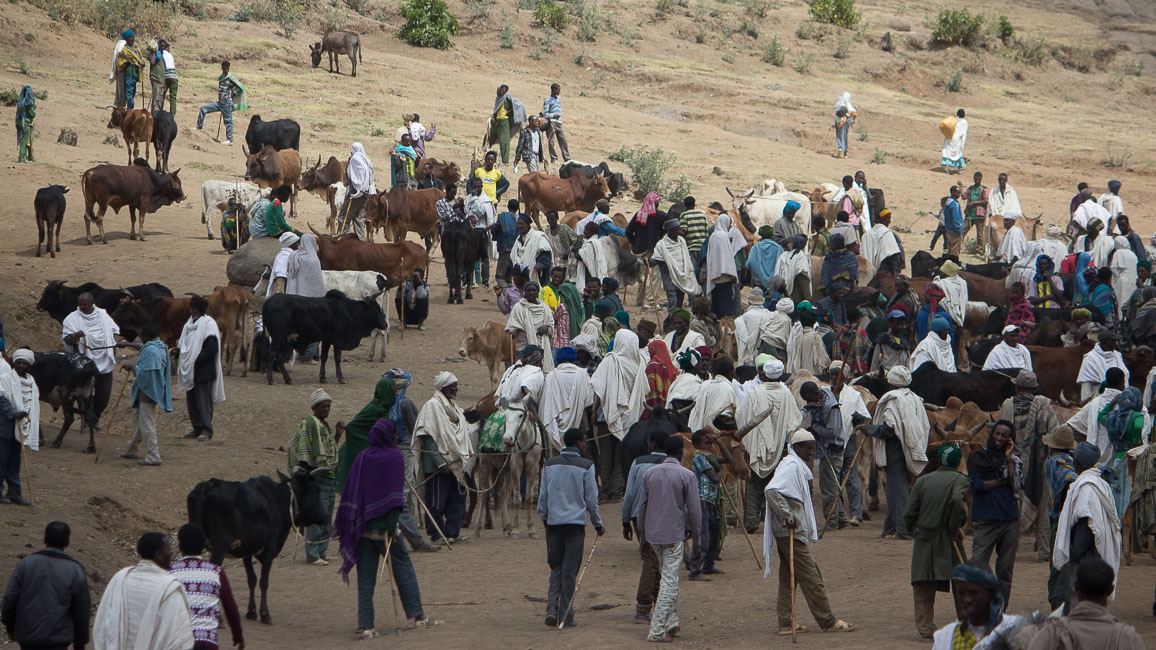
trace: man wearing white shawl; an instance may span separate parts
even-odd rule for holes
[[[591,377],[591,386],[596,397],[600,414],[598,418],[598,468],[602,483],[600,492],[610,498],[617,498],[622,495],[624,480],[618,462],[618,446],[629,428],[640,419],[644,406],[645,394],[649,387],[639,349],[637,334],[625,328],[618,330],[614,337],[612,350],[601,362]]]
[[[1122,321],[1124,317],[1124,311],[1127,304],[1127,298],[1136,289],[1138,276],[1137,271],[1138,257],[1131,249],[1128,239],[1122,235],[1114,238],[1115,249],[1111,255],[1109,267],[1112,271],[1111,286],[1117,297],[1117,317]]]
[[[714,229],[707,241],[706,260],[706,292],[711,297],[712,311],[719,317],[733,316],[734,311],[735,295],[735,287],[738,280],[738,273],[734,257],[746,244],[738,229],[733,228],[730,215],[724,212],[718,216]]]
[[[966,145],[969,124],[965,118],[965,111],[961,107],[956,114],[956,125],[952,137],[944,139],[941,150],[941,160],[940,165],[948,172],[953,169],[958,171],[966,167],[967,162],[964,156],[964,149]]]
[[[911,374],[906,366],[896,365],[887,372],[887,381],[893,388],[878,401],[872,424],[864,428],[864,433],[880,439],[874,446],[874,459],[877,466],[886,469],[886,499],[888,511],[883,527],[884,538],[911,539],[903,516],[910,491],[909,476],[918,476],[927,464],[926,450],[930,428],[922,398],[909,389]]]
[[[536,282],[525,282],[522,297],[514,306],[509,315],[505,329],[513,338],[516,352],[520,353],[527,345],[536,345],[544,351],[550,351],[553,332],[553,311],[538,299],[539,287]],[[545,354],[543,361],[543,371],[548,372],[554,368],[553,354]]]
[[[777,301],[773,312],[769,312],[759,326],[759,343],[757,349],[770,354],[781,361],[786,362],[789,339],[792,327],[792,322],[790,315],[796,310],[792,299],[784,297]]]
[[[763,510],[765,498],[763,492],[782,455],[788,436],[798,427],[802,420],[801,410],[789,388],[783,383],[784,363],[776,359],[765,362],[760,371],[760,384],[751,386],[736,414],[736,422],[741,430],[754,426],[742,440],[749,455],[749,464],[752,474],[747,486],[745,517],[744,523],[748,532],[753,533],[758,529],[759,518]],[[767,411],[771,411],[769,417],[761,418]]]
[[[435,542],[444,543],[440,537],[443,531],[452,541],[465,541],[460,534],[465,507],[465,495],[464,476],[473,469],[473,446],[470,439],[470,428],[463,411],[455,401],[459,389],[458,378],[448,371],[443,371],[434,380],[435,393],[421,408],[414,426],[414,443],[416,449],[420,449],[421,471],[425,481],[425,504],[427,508],[426,532]]]
[[[1056,534],[1052,557],[1052,565],[1058,569],[1070,564],[1072,573],[1081,561],[1095,554],[1109,564],[1117,575],[1114,584],[1118,583],[1118,576],[1122,546],[1121,521],[1116,511],[1111,488],[1102,476],[1102,471],[1097,464],[1097,449],[1089,442],[1079,443],[1073,455],[1075,469],[1079,474],[1069,487],[1056,527]]]
[[[1087,252],[1091,258],[1091,264],[1099,268],[1107,267],[1112,253],[1115,249],[1115,240],[1106,234],[1106,228],[1102,221],[1094,220],[1089,225],[1088,234],[1078,236],[1072,248],[1076,252]]]
[[[1119,215],[1124,214],[1125,210],[1122,200],[1118,193],[1122,186],[1119,180],[1111,180],[1108,184],[1109,191],[1101,194],[1096,203],[1108,212],[1112,220],[1115,220]]]
[[[787,373],[793,373],[805,370],[816,376],[828,368],[831,361],[824,344],[822,336],[815,328],[816,317],[813,311],[800,311],[800,331],[789,340],[786,367]]]
[[[1020,329],[1014,325],[1006,325],[1001,332],[1003,340],[992,348],[985,361],[983,369],[988,370],[1023,369],[1029,371],[1033,371],[1031,355],[1026,346],[1019,343]]]
[[[668,219],[664,225],[666,233],[655,245],[650,260],[650,264],[658,266],[666,296],[668,314],[683,306],[684,294],[687,301],[702,293],[702,288],[698,283],[692,259],[678,219]]]
[[[359,240],[366,240],[365,210],[369,197],[376,194],[374,179],[374,166],[367,156],[363,144],[355,141],[351,146],[351,153],[346,166],[344,182],[348,190],[338,213],[339,222],[346,225],[343,231],[348,231],[351,225]]]
[[[270,271],[266,292],[266,300],[276,293],[286,293],[289,282],[289,263],[300,244],[300,237],[292,232],[284,232],[279,237],[279,241],[282,247],[276,255]]]
[[[38,449],[40,408],[38,387],[28,371],[34,363],[34,353],[27,349],[19,349],[13,355],[12,368],[0,370],[0,491],[6,482],[8,486],[7,497],[0,496],[0,503],[8,502],[18,505],[31,505],[22,496],[20,476],[22,460],[22,446],[27,446],[34,451]]]
[[[1112,217],[1111,213],[1095,201],[1088,189],[1083,201],[1072,214],[1072,219],[1080,228],[1086,232],[1089,230],[1092,222],[1098,220],[1103,227],[1105,233],[1110,225]]]
[[[687,364],[678,361],[681,371],[675,378],[668,389],[666,408],[684,409],[688,405],[697,401],[703,382],[710,376],[705,369],[708,364],[703,362],[701,353],[695,348],[686,349]]]
[[[926,362],[931,362],[942,371],[953,373],[957,371],[950,339],[950,324],[943,317],[937,317],[932,320],[930,333],[916,347],[909,358],[908,367],[913,372]]]
[[[828,632],[851,632],[856,627],[833,616],[819,568],[811,553],[811,545],[819,541],[818,529],[811,496],[812,473],[808,465],[814,453],[815,437],[809,432],[802,428],[792,434],[790,449],[779,464],[765,490],[764,558],[765,566],[764,578],[770,577],[773,546],[778,544],[777,552],[779,559],[779,584],[777,600],[777,616],[780,635],[787,636],[795,632],[806,632],[807,628],[800,624],[792,630],[792,602],[794,597],[791,576],[803,593],[811,613],[821,630]],[[792,549],[790,537],[795,538]],[[794,562],[791,567],[792,553]]]
[[[990,213],[994,216],[1001,218],[1005,216],[1023,216],[1018,194],[1014,188],[1008,184],[1008,176],[1005,172],[998,175],[998,185],[990,191],[988,206]]]
[[[225,401],[224,383],[220,358],[221,348],[221,338],[218,326],[214,319],[206,315],[208,301],[203,296],[195,295],[190,298],[190,317],[184,326],[178,343],[179,353],[177,390],[186,392],[187,407],[192,430],[183,437],[207,441],[213,437],[213,416],[214,404]]]
[[[872,275],[880,270],[884,261],[897,254],[902,255],[902,250],[897,237],[889,228],[890,218],[890,212],[885,215],[881,212],[872,228],[863,235],[861,245],[861,253],[869,266],[869,270]]]
[[[752,363],[758,351],[762,323],[771,315],[770,311],[763,306],[764,300],[763,290],[756,288],[750,290],[747,299],[747,311],[734,320],[736,342],[737,346],[737,364],[742,365],[747,365]]]
[[[671,313],[672,328],[663,338],[673,359],[677,359],[678,355],[688,349],[692,350],[696,348],[706,346],[705,339],[702,334],[688,328],[693,317],[687,309],[679,308]],[[678,346],[674,344],[677,336],[679,341]]]
[[[605,245],[618,246],[614,239],[606,239],[604,244],[602,238],[595,236],[584,238],[578,252],[574,274],[576,287],[584,287],[589,278],[601,279],[610,276],[609,258]]]
[[[697,393],[693,408],[688,418],[688,425],[693,432],[711,425],[716,417],[726,411],[733,413],[738,409],[738,397],[731,379],[720,372],[709,380],[702,383]],[[730,366],[733,375],[733,362]]]
[[[1026,237],[1022,229],[1016,225],[1019,215],[1010,215],[1003,216],[1003,224],[1006,230],[997,251],[998,260],[1011,265],[1027,253],[1027,242]]]
[[[158,532],[148,532],[141,536],[137,544],[138,564],[122,569],[111,578],[103,594],[93,623],[92,640],[95,650],[188,650],[194,646],[192,622],[187,594],[180,580],[169,572],[173,551],[166,536]]]
[[[594,395],[588,373],[574,363],[573,349],[563,348],[559,350],[559,362],[555,369],[546,375],[540,403],[540,416],[555,450],[559,451],[564,447],[563,435],[568,428],[578,427],[587,408],[593,405]]]
[[[524,214],[518,216],[517,223],[518,234],[510,253],[511,264],[524,266],[541,276],[552,267],[552,250],[549,240],[543,232],[532,228],[530,218]]]
[[[1096,345],[1084,355],[1077,378],[1077,382],[1081,388],[1081,401],[1086,401],[1096,394],[1101,384],[1105,379],[1108,368],[1119,368],[1124,374],[1126,386],[1129,380],[1130,373],[1117,347],[1118,343],[1117,336],[1112,332],[1105,331],[1100,333]]]
[[[79,295],[77,309],[66,317],[62,324],[62,340],[67,351],[82,354],[93,361],[98,372],[91,404],[94,416],[98,421],[108,404],[111,396],[115,366],[115,352],[116,338],[120,333],[119,328],[105,310],[94,305],[92,294],[86,292]]]
[[[791,249],[780,255],[776,266],[775,275],[783,279],[785,286],[784,295],[803,300],[811,298],[810,281],[812,269],[811,260],[805,249],[806,237],[798,234],[789,244]],[[806,283],[802,286],[796,287],[796,283]],[[799,245],[799,238],[802,238],[802,245]]]

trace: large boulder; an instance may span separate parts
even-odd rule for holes
[[[282,247],[279,240],[275,238],[262,237],[250,240],[231,255],[227,264],[226,273],[230,283],[251,288],[259,281],[265,265],[272,265],[275,257]]]

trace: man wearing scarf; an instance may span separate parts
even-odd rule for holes
[[[966,280],[958,275],[961,267],[953,261],[949,260],[941,265],[939,276],[936,281],[936,285],[945,292],[941,305],[947,310],[953,324],[961,324],[965,322],[967,304],[969,300],[969,293]]]
[[[337,459],[337,445],[344,431],[344,423],[337,422],[336,433],[327,421],[332,405],[332,398],[320,387],[310,395],[309,404],[312,414],[301,420],[287,448],[288,469],[291,474],[297,467],[307,472],[319,471],[315,478],[320,491],[321,504],[325,515],[325,524],[309,526],[305,532],[306,562],[318,566],[328,566],[326,552],[329,546],[330,532],[329,523],[332,519],[336,486],[333,472]]]
[[[806,237],[801,234],[796,234],[790,241],[791,250],[779,257],[775,274],[784,280],[785,286],[785,294],[797,303],[802,301],[811,299],[812,291],[811,275],[812,269],[810,257],[805,251]]]
[[[750,250],[746,267],[750,270],[753,283],[757,286],[766,289],[770,289],[771,279],[775,274],[779,257],[784,253],[784,247],[774,240],[774,229],[767,224],[757,229],[760,240],[753,244]]]
[[[1121,522],[1114,505],[1110,485],[1104,477],[1105,473],[1097,464],[1100,458],[1100,451],[1092,442],[1081,442],[1074,452],[1074,468],[1078,476],[1068,487],[1067,494],[1056,527],[1056,534],[1052,557],[1053,566],[1068,570],[1069,575],[1087,559],[1098,558],[1108,563],[1118,575],[1122,545]]]
[[[11,503],[17,505],[31,505],[22,497],[20,476],[22,457],[22,446],[27,446],[34,451],[38,449],[40,419],[39,391],[34,379],[28,372],[35,362],[34,353],[25,347],[13,353],[13,361],[11,370],[0,370],[0,490],[6,482],[8,487],[7,496],[0,495],[0,503]]]
[[[124,369],[135,374],[130,401],[135,410],[132,417],[132,437],[121,458],[140,459],[137,450],[139,445],[144,445],[144,458],[138,464],[148,466],[161,465],[161,460],[157,440],[155,413],[158,405],[166,412],[172,412],[170,355],[167,347],[159,338],[154,324],[147,322],[140,328],[140,337],[143,343],[128,344],[139,350],[137,362],[123,364]]]
[[[230,61],[221,61],[221,73],[218,77],[218,101],[201,105],[197,123],[197,130],[202,130],[205,116],[214,112],[221,112],[226,129],[226,139],[222,144],[229,146],[233,141],[233,112],[246,110],[247,108],[245,88],[230,71],[231,67]]]
[[[1006,325],[1001,332],[1002,341],[991,349],[983,365],[983,370],[1003,370],[1024,369],[1028,371],[1033,371],[1031,355],[1026,346],[1020,343],[1021,333],[1019,328],[1014,325]]]
[[[698,348],[707,345],[703,335],[696,331],[690,330],[689,326],[694,319],[689,310],[683,308],[679,308],[671,312],[671,322],[672,330],[663,338],[671,354],[676,357],[685,350]]]
[[[876,222],[863,237],[862,244],[862,254],[873,274],[882,271],[898,275],[906,266],[902,244],[896,234],[889,228],[891,221],[891,212],[887,209],[882,209],[876,218]]]
[[[961,620],[950,623],[934,633],[932,650],[984,650],[1001,647],[1005,640],[1001,638],[1017,626],[1022,617],[1004,613],[1007,600],[1000,591],[1000,581],[989,569],[986,563],[973,558],[966,563],[956,565],[951,573],[952,587],[956,594]]]
[[[711,424],[718,415],[728,411],[732,413],[738,409],[738,398],[732,382],[734,371],[734,365],[732,361],[720,358],[713,363],[713,376],[702,384],[697,395],[694,407],[691,411],[688,418],[688,425],[692,431],[704,429]]]
[[[510,94],[508,85],[502,83],[497,89],[493,109],[487,125],[487,142],[489,146],[499,145],[503,164],[509,164],[510,144],[511,138],[518,133],[527,120],[526,111],[524,105]]]
[[[30,86],[25,85],[21,90],[17,104],[16,117],[16,124],[18,144],[18,162],[34,162],[32,147],[33,121],[36,117],[35,98]]]
[[[1039,383],[1034,372],[1021,370],[1014,381],[1017,393],[1001,404],[1001,419],[1012,422],[1014,429],[1014,447],[1024,469],[1023,497],[1020,501],[1022,515],[1021,528],[1025,532],[1034,527],[1037,556],[1041,562],[1047,561],[1051,554],[1051,539],[1045,490],[1047,450],[1043,442],[1045,436],[1061,425],[1055,412],[1050,399],[1043,395],[1034,395]]]
[[[973,498],[971,512],[975,533],[973,540],[972,557],[986,565],[994,551],[997,556],[996,571],[1000,585],[999,589],[1005,604],[1010,597],[1015,559],[1020,535],[1020,511],[1018,494],[1023,481],[1023,464],[1015,454],[1014,424],[1006,420],[1001,420],[993,426],[985,448],[971,454],[968,464],[968,477],[971,484]]]
[[[136,39],[132,29],[122,31],[121,37],[115,44],[108,77],[108,83],[115,83],[115,92],[114,107],[122,108],[126,106],[125,96],[125,80],[123,72],[118,65],[119,55],[124,48]]]
[[[548,306],[538,300],[539,286],[537,282],[526,282],[521,300],[515,304],[509,314],[505,330],[513,336],[515,352],[519,353],[529,345],[536,345],[542,350],[552,349],[551,343],[553,332],[553,312]],[[554,368],[553,355],[548,355],[543,364],[543,368],[547,373]]]
[[[532,116],[527,119],[526,128],[521,130],[518,137],[518,142],[515,152],[514,174],[518,174],[519,163],[523,161],[526,165],[526,173],[539,172],[539,165],[544,165],[546,161],[545,134],[539,129],[538,118]]]
[[[134,101],[141,70],[146,60],[142,52],[135,44],[134,31],[127,30],[121,34],[125,45],[119,44],[114,59],[114,67],[118,81],[117,88],[118,92],[117,99],[121,99],[120,92],[123,86],[123,104],[117,104],[130,110],[134,109]]]
[[[201,441],[211,440],[213,434],[213,412],[215,404],[225,401],[224,383],[220,359],[221,353],[221,336],[215,319],[206,315],[208,301],[203,296],[195,295],[190,298],[190,318],[184,325],[178,344],[178,390],[186,393],[187,408],[192,429],[184,438],[196,438]]]
[[[1112,488],[1117,515],[1122,519],[1131,500],[1132,492],[1132,472],[1129,471],[1127,461],[1129,450],[1147,443],[1145,439],[1151,427],[1151,418],[1142,407],[1140,390],[1135,387],[1128,387],[1112,402],[1110,413],[1101,412],[1099,419],[1106,424],[1108,440],[1111,454],[1109,459],[1105,464],[1117,479]]]
[[[167,535],[160,532],[145,532],[135,544],[139,562],[116,573],[109,581],[103,593],[94,619],[91,639],[95,650],[185,650],[195,647],[189,598],[180,580],[170,572],[173,554]]]
[[[864,427],[864,434],[881,439],[874,447],[874,461],[878,467],[885,468],[887,476],[886,487],[887,515],[883,525],[883,538],[911,539],[904,516],[909,494],[909,476],[919,476],[927,464],[926,449],[930,429],[922,398],[909,388],[911,374],[905,365],[895,365],[887,372],[886,379],[892,389],[878,401],[872,424]]]
[[[734,316],[735,302],[736,287],[739,280],[739,273],[734,256],[746,247],[746,242],[737,228],[733,228],[730,215],[724,213],[719,215],[717,222],[706,243],[705,257],[706,261],[705,278],[706,282],[705,289],[710,298],[712,311],[720,317]]]
[[[374,182],[374,167],[367,155],[362,143],[355,142],[351,144],[350,156],[346,166],[344,182],[348,190],[342,205],[338,212],[341,222],[344,226],[343,231],[348,231],[351,226],[358,239],[366,241],[365,211],[369,197],[377,194]]]
[[[778,300],[775,304],[775,310],[768,313],[759,325],[756,352],[769,354],[781,361],[785,362],[787,358],[789,337],[792,325],[791,315],[795,310],[794,302],[788,296]]]
[[[749,533],[757,532],[760,516],[763,512],[765,500],[764,491],[781,458],[787,440],[791,433],[797,429],[803,419],[794,396],[784,382],[784,363],[776,359],[765,362],[759,370],[758,384],[750,387],[736,414],[736,422],[741,429],[750,429],[742,441],[749,454],[749,464],[752,474],[747,484],[746,505],[744,516],[744,525]],[[769,410],[771,416],[763,418]]]
[[[770,311],[763,305],[764,299],[763,291],[757,287],[750,290],[747,299],[747,310],[740,316],[734,319],[734,330],[737,347],[737,363],[741,365],[752,363],[755,357],[760,339],[760,327],[764,320],[770,316]]]
[[[1022,228],[1017,227],[1016,221],[1019,219],[1019,215],[1005,215],[1003,219],[1003,225],[1005,229],[1005,233],[998,246],[997,255],[998,261],[1009,264],[1013,264],[1025,254],[1027,247],[1027,240]],[[982,232],[982,226],[979,231]]]
[[[812,474],[809,464],[814,454],[815,437],[805,429],[800,429],[791,434],[789,451],[779,463],[765,489],[764,560],[766,566],[764,578],[770,577],[773,546],[777,544],[779,563],[779,580],[777,602],[779,636],[790,636],[797,632],[806,632],[807,628],[800,623],[792,630],[792,588],[797,585],[801,590],[814,619],[823,632],[850,632],[856,630],[855,626],[833,616],[819,568],[812,555],[811,546],[819,540],[818,529],[810,492]],[[793,573],[795,585],[791,584],[790,577]],[[790,536],[794,538],[793,549],[791,544]]]
[[[830,286],[836,283],[842,283],[853,288],[858,284],[858,260],[856,255],[845,247],[843,234],[835,233],[830,236],[830,247],[822,262],[818,287],[821,292],[827,291]]]
[[[358,593],[358,637],[364,639],[375,638],[373,595],[378,578],[378,566],[383,556],[390,564],[391,578],[396,584],[406,616],[416,628],[441,624],[425,614],[413,564],[405,545],[399,542],[398,521],[403,515],[405,504],[404,497],[405,462],[397,443],[395,426],[390,419],[381,418],[369,430],[369,446],[357,456],[351,465],[334,524],[334,536],[338,539],[342,563],[340,573],[347,584],[349,572],[356,566]]]
[[[409,190],[417,190],[416,176],[418,155],[413,146],[412,137],[407,133],[401,136],[400,141],[393,150],[391,160],[391,187],[402,186]]]
[[[642,255],[652,251],[664,234],[666,223],[669,219],[666,213],[658,210],[659,194],[652,191],[645,196],[641,207],[635,214],[626,228],[627,238],[631,243],[631,251],[637,255]]]
[[[1106,374],[1110,368],[1118,368],[1123,373],[1125,386],[1130,378],[1130,372],[1125,363],[1122,355],[1118,349],[1118,336],[1112,331],[1102,331],[1098,336],[1098,340],[1093,349],[1084,354],[1077,379],[1081,389],[1080,401],[1085,401],[1095,395],[1101,384],[1106,378]]]
[[[85,292],[78,295],[78,308],[66,317],[62,324],[62,339],[68,352],[79,352],[94,362],[98,375],[95,382],[93,398],[91,404],[94,417],[98,420],[108,405],[112,389],[113,375],[116,365],[114,348],[116,344],[116,337],[120,332],[119,328],[104,309],[94,306],[92,293]]]
[[[694,299],[691,306],[693,317],[689,326],[690,331],[696,332],[702,336],[705,346],[713,350],[718,343],[721,336],[721,328],[712,313],[711,302],[705,295]]]
[[[960,559],[952,540],[962,543],[962,527],[967,519],[967,495],[969,483],[966,477],[957,470],[963,454],[955,444],[944,443],[938,448],[940,467],[934,471],[918,478],[912,488],[904,514],[905,521],[914,538],[911,565],[911,583],[913,592],[916,628],[923,639],[932,639],[937,628],[934,623],[934,604],[937,591],[948,592],[953,563]]]
[[[687,242],[682,235],[680,222],[676,219],[670,219],[663,225],[666,233],[655,245],[649,263],[653,266],[658,266],[666,299],[667,310],[670,316],[684,304],[684,297],[689,300],[702,293],[702,289],[697,280],[694,265]]]
[[[1010,215],[1022,216],[1023,214],[1016,190],[1008,184],[1008,173],[1000,173],[997,179],[999,184],[989,193],[987,206],[992,215],[999,217]]]
[[[580,426],[584,416],[590,413],[589,409],[593,405],[594,395],[588,374],[576,364],[578,351],[571,347],[564,347],[557,350],[555,356],[556,365],[553,371],[546,374],[543,388],[541,392],[540,417],[546,429],[551,443],[559,450],[564,446],[563,434],[570,429]]]
[[[888,329],[877,336],[871,353],[871,361],[869,369],[871,373],[885,374],[898,367],[906,369],[909,364],[911,345],[904,331],[907,326],[907,317],[902,311],[895,309],[888,314]]]
[[[712,354],[709,347],[700,347],[687,349],[677,355],[676,360],[681,373],[676,376],[667,391],[666,406],[676,411],[681,415],[688,413],[698,398],[700,389],[704,381],[710,378],[709,370]]]
[[[803,233],[794,218],[796,214],[801,207],[801,204],[792,200],[788,200],[784,205],[781,217],[772,225],[772,238],[776,242],[785,250],[790,248],[794,237]]]
[[[1145,247],[1141,238],[1130,226],[1130,220],[1128,216],[1124,214],[1120,214],[1116,219],[1116,225],[1119,235],[1126,238],[1132,251],[1140,261],[1147,261],[1148,257]]]
[[[801,329],[797,335],[793,337],[790,343],[787,355],[786,368],[790,374],[804,370],[816,376],[828,368],[830,361],[822,336],[815,328],[817,317],[813,310],[800,310],[799,315],[799,323]]]
[[[567,328],[564,339],[568,343],[581,333],[583,323],[587,320],[582,294],[578,288],[573,282],[563,281],[566,272],[564,267],[555,267],[551,272],[551,288],[560,302],[559,309],[565,308]],[[561,321],[556,309],[555,316],[556,322],[561,326]],[[561,332],[556,332],[556,337],[561,335]],[[559,282],[555,283],[556,278]]]
[[[596,400],[596,411],[600,411],[597,424],[598,438],[598,469],[601,480],[601,491],[609,499],[621,498],[624,488],[624,479],[618,459],[619,444],[631,426],[640,419],[644,406],[644,400],[648,387],[644,364],[640,355],[637,335],[628,329],[622,328],[614,335],[612,351],[603,359],[591,377],[591,384]]]
[[[949,336],[951,327],[949,322],[944,317],[934,317],[931,326],[931,335],[924,337],[915,348],[910,357],[908,364],[909,369],[913,372],[925,363],[930,362],[944,372],[956,373],[956,368],[951,341]]]
[[[1114,237],[1115,249],[1111,254],[1109,262],[1109,268],[1112,273],[1110,284],[1115,301],[1117,319],[1121,322],[1124,318],[1127,305],[1123,300],[1130,298],[1137,285],[1138,275],[1138,257],[1132,251],[1126,238],[1122,236]]]
[[[1098,219],[1094,219],[1089,222],[1086,235],[1082,235],[1076,240],[1073,251],[1086,252],[1091,256],[1091,264],[1098,269],[1107,267],[1112,252],[1115,248],[1115,242],[1113,238],[1104,234],[1105,227],[1104,222]]]
[[[469,425],[462,410],[455,401],[459,391],[458,378],[451,373],[444,371],[434,379],[435,392],[419,412],[414,431],[414,443],[421,451],[421,466],[425,484],[425,502],[428,517],[426,527],[427,534],[439,544],[468,541],[468,537],[460,534],[465,505],[465,493],[464,476],[472,466],[473,451],[470,444]],[[439,527],[449,539],[440,538]]]
[[[1064,425],[1043,437],[1043,444],[1048,448],[1049,454],[1046,464],[1046,479],[1050,494],[1050,507],[1048,511],[1050,530],[1049,549],[1054,549],[1058,526],[1058,522],[1070,485],[1077,478],[1078,474],[1074,467],[1073,451],[1076,446],[1071,426]],[[1070,596],[1070,573],[1067,567],[1058,567],[1052,561],[1053,553],[1049,551],[1049,574],[1047,594],[1050,608],[1054,610],[1063,606]]]
[[[517,218],[517,236],[513,243],[510,253],[511,264],[524,266],[530,269],[543,282],[547,279],[546,275],[552,265],[552,250],[546,236],[539,230],[532,228],[530,217],[521,213]]]
[[[572,249],[579,238],[578,234],[568,225],[559,222],[559,216],[557,210],[548,210],[545,214],[548,225],[545,234],[551,246],[554,263],[563,267],[568,264]]]
[[[1032,281],[1028,286],[1026,295],[1029,301],[1034,307],[1049,308],[1059,307],[1064,300],[1063,295],[1064,286],[1061,278],[1055,272],[1054,260],[1049,255],[1041,255],[1036,258],[1036,271]]]

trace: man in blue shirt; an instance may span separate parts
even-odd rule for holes
[[[968,474],[973,496],[971,515],[974,527],[972,558],[985,564],[989,563],[992,552],[996,553],[996,571],[1005,603],[1009,599],[1015,559],[1020,533],[1019,527],[1020,511],[1016,495],[1022,481],[1022,463],[1014,454],[1014,425],[1006,420],[1001,420],[994,425],[986,447],[972,454],[968,461]]]
[[[605,533],[598,509],[598,493],[593,462],[583,456],[586,445],[583,431],[572,427],[563,434],[564,448],[560,454],[545,463],[542,472],[537,512],[546,529],[547,560],[551,570],[548,589],[546,625],[557,626],[561,616],[568,628],[576,626],[571,601],[575,588],[575,580],[582,558],[587,514],[599,537]]]
[[[962,192],[957,184],[950,187],[950,198],[943,207],[946,249],[946,253],[959,259],[962,243],[964,222],[961,208],[958,202]]]
[[[498,252],[498,258],[495,271],[495,280],[498,287],[503,288],[510,286],[512,268],[510,254],[515,241],[519,234],[517,225],[518,219],[519,201],[515,199],[510,199],[507,205],[508,210],[499,214],[495,222],[490,228],[491,239],[495,241]]]
[[[551,162],[556,162],[558,158],[555,151],[554,143],[557,138],[563,161],[568,163],[571,159],[568,148],[567,138],[562,125],[562,114],[559,96],[561,89],[560,84],[554,82],[551,86],[551,96],[544,101],[542,116],[548,121],[545,129],[548,139],[550,158]]]

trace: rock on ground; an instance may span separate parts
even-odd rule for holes
[[[58,137],[58,143],[62,143],[71,146],[76,146],[78,139],[76,132],[72,128],[63,127]]]
[[[251,288],[258,282],[266,264],[271,266],[281,247],[279,239],[264,237],[251,240],[239,248],[229,259],[226,269],[226,273],[230,283]]]
[[[110,133],[106,135],[102,143],[115,146],[121,145],[119,139],[115,133]]]

